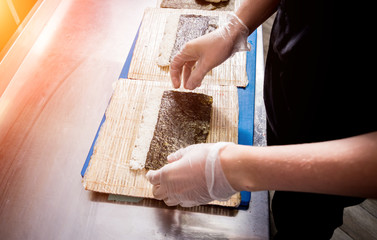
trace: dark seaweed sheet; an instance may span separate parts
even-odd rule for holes
[[[236,10],[235,9],[235,0],[231,0],[218,3],[211,3],[204,0],[163,0],[160,5],[160,7],[164,8],[185,9],[194,9],[211,10],[232,11]]]
[[[190,14],[185,14],[181,15],[180,14],[177,30],[175,42],[172,50],[170,60],[174,57],[184,44],[194,39],[213,31],[218,27],[218,17],[212,16],[206,16]]]
[[[203,94],[189,92],[165,91],[163,94],[157,122],[154,133],[147,156],[145,167],[147,169],[159,169],[167,163],[167,156],[181,148],[194,144],[201,143],[205,143],[209,132],[212,107],[213,98],[210,96]]]

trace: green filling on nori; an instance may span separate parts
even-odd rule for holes
[[[201,143],[205,143],[209,132],[213,98],[212,97],[204,94],[188,92],[166,91],[163,94],[157,122],[150,145],[145,166],[146,169],[151,169],[156,170],[167,164],[167,156],[175,151],[193,144]]]

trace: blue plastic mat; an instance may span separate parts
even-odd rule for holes
[[[257,33],[256,31],[249,36],[248,41],[251,45],[251,51],[247,52],[246,65],[246,69],[249,83],[247,87],[244,88],[238,87],[239,112],[238,141],[239,144],[246,145],[253,145],[254,119],[255,90],[256,62]],[[127,78],[132,57],[138,35],[137,33],[129,53],[122,70],[119,78]],[[96,134],[81,172],[81,176],[83,177],[85,173],[89,163],[100,129],[106,118],[104,114]],[[251,192],[241,191],[241,201],[239,209],[247,209],[251,198]]]

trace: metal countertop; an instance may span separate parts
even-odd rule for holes
[[[0,239],[269,239],[268,192],[253,192],[249,210],[238,210],[219,207],[207,207],[200,211],[165,206],[162,202],[154,200],[145,200],[141,203],[124,203],[108,201],[107,195],[85,191],[81,183],[80,172],[112,93],[112,83],[117,80],[131,46],[146,7],[156,7],[155,0],[134,1],[130,0],[116,0],[102,1],[88,0],[77,1],[44,0],[0,66],[0,76],[9,84],[0,99]],[[255,145],[264,145],[265,133],[262,94],[261,88],[263,84],[263,45],[258,43],[257,57]],[[35,41],[27,40],[36,25],[45,24]],[[7,66],[18,67],[11,74],[3,75],[11,70]],[[261,29],[258,29],[258,42],[262,42]]]

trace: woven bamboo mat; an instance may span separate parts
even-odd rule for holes
[[[83,184],[85,189],[98,192],[108,193],[138,197],[153,198],[152,190],[152,186],[145,177],[147,170],[143,169],[135,171],[130,169],[130,160],[138,134],[138,130],[143,118],[143,111],[151,101],[157,101],[150,98],[151,92],[156,90],[162,91],[170,89],[170,83],[164,82],[121,79],[117,83],[112,98],[106,111],[106,119],[101,128],[87,169],[83,179]],[[207,141],[212,142],[224,141],[237,143],[238,139],[238,98],[236,86],[218,86],[210,85],[195,90],[195,92],[205,93],[213,97],[213,104],[211,124],[211,129]],[[238,192],[230,200],[223,202],[216,201],[211,203],[215,205],[230,206],[234,207],[240,204],[240,196]]]
[[[219,26],[225,23],[227,11],[207,11],[188,9],[177,9],[147,8],[144,13],[144,14],[138,37],[133,54],[128,75],[128,78],[133,79],[154,80],[171,82],[170,81],[169,67],[159,67],[156,62],[159,54],[159,47],[164,35],[165,25],[167,17],[172,14],[193,14],[219,17]],[[203,84],[212,85],[230,85],[244,87],[248,85],[248,79],[246,73],[246,52],[239,52],[211,71],[206,75],[203,81]]]
[[[229,0],[229,6],[225,7],[224,10],[226,10],[233,11],[237,9],[244,0]],[[185,2],[186,4],[185,5],[194,9],[202,9],[200,5],[196,3],[198,1],[196,0],[186,0],[182,2]],[[222,8],[216,9],[210,9],[212,8],[209,4],[204,10],[217,10],[222,11]],[[165,1],[163,0],[157,0],[157,7],[161,7],[161,3]],[[181,0],[176,0],[181,2],[183,1]],[[177,7],[172,7],[175,8]],[[195,6],[196,5],[198,6]]]

